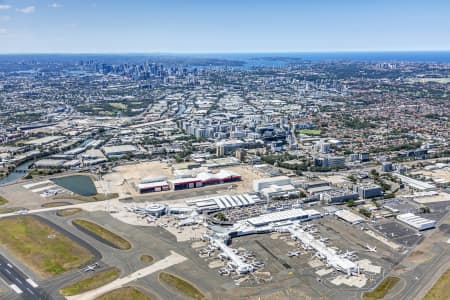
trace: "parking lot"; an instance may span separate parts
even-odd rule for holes
[[[406,247],[411,247],[417,243],[423,238],[423,234],[419,233],[418,231],[403,224],[397,221],[391,221],[373,226],[381,233],[386,237]]]

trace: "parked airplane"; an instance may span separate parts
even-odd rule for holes
[[[304,250],[311,250],[312,248],[310,246],[302,244],[303,245],[301,245]]]
[[[287,256],[290,257],[298,256],[300,252],[298,251],[292,251],[290,252],[289,253],[288,251]]]
[[[325,257],[322,253],[318,252],[317,251],[314,255],[314,257],[317,257],[319,259],[324,259]]]
[[[367,243],[366,247],[368,252],[376,252],[376,250],[377,252],[376,247],[370,247]]]
[[[346,250],[346,251],[342,256],[343,258],[347,258],[349,259],[355,257],[355,251],[350,251]]]

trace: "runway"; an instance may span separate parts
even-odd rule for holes
[[[36,300],[47,299],[53,299],[48,295],[30,278],[24,274],[10,263],[4,256],[0,255],[0,275],[12,290],[17,294],[24,299]]]

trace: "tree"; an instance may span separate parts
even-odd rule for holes
[[[221,221],[226,221],[228,220],[226,216],[221,212],[220,212],[216,214],[216,218]]]
[[[368,218],[372,217],[371,216],[371,212],[366,209],[362,208],[359,210],[359,212]]]
[[[375,177],[378,177],[379,175],[379,174],[376,169],[371,169],[370,174]]]

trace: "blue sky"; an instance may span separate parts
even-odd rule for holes
[[[184,53],[227,52],[282,52],[391,51],[450,50],[450,1],[438,0],[419,1],[415,0],[275,0],[271,1],[259,0],[108,0],[0,0],[0,53],[98,53],[139,52],[143,53],[162,52]]]

